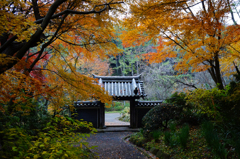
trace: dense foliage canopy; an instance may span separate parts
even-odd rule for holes
[[[86,58],[95,63],[99,58],[103,59],[120,51],[111,41],[114,37],[113,30],[113,21],[116,21],[116,12],[121,10],[121,2],[115,1],[77,1],[73,0],[41,1],[36,0],[30,1],[13,1],[5,1],[1,2],[1,26],[0,39],[1,41],[0,52],[1,94],[1,110],[5,109],[3,105],[11,101],[11,105],[20,101],[24,102],[23,98],[30,97],[38,98],[40,95],[51,102],[54,110],[64,105],[70,105],[74,100],[81,99],[97,99],[106,102],[111,100],[101,89],[98,85],[93,84],[93,79],[82,75],[78,69],[86,68]],[[90,71],[88,66],[88,75],[92,73],[104,74],[108,67],[107,63],[102,62],[101,66],[96,67]],[[8,113],[13,112],[10,108]]]
[[[151,39],[154,42],[158,44],[157,53],[153,52],[146,55],[150,62],[158,63],[163,61],[168,58],[180,57],[182,60],[175,65],[175,69],[182,73],[186,73],[190,70],[193,72],[205,71],[207,70],[216,84],[220,84],[217,86],[222,89],[224,88],[224,83],[222,80],[223,71],[227,71],[235,65],[237,69],[239,58],[239,50],[238,46],[239,40],[239,33],[240,29],[235,19],[235,14],[233,12],[235,2],[228,0],[220,0],[214,1],[210,0],[206,1],[188,1],[174,0],[176,1],[162,0],[158,1],[151,0],[147,1],[129,1],[131,14],[125,20],[124,25],[128,28],[129,32],[124,32],[123,36],[123,40],[133,45],[137,45],[142,43]]]

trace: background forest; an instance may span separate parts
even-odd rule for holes
[[[189,117],[196,117],[197,123],[201,125],[200,118],[205,119],[213,124],[215,132],[227,137],[219,146],[224,149],[234,149],[233,156],[239,155],[239,142],[233,139],[239,138],[239,97],[240,93],[239,76],[240,52],[239,2],[232,0],[204,0],[200,1],[176,0],[122,0],[43,0],[2,0],[0,4],[0,131],[0,156],[4,158],[58,158],[63,156],[67,158],[89,158],[90,152],[86,149],[87,145],[85,138],[96,131],[90,123],[75,120],[65,114],[74,113],[74,101],[81,100],[96,100],[110,104],[112,99],[96,82],[92,77],[92,74],[125,76],[141,74],[144,82],[148,100],[164,100],[169,103],[181,106],[182,113]],[[71,136],[81,134],[73,141]],[[227,154],[222,154],[221,158],[227,158]],[[79,142],[80,146],[73,146]],[[218,148],[212,150],[217,153]]]

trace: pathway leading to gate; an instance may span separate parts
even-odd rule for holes
[[[143,155],[143,153],[136,148],[136,147],[129,143],[124,140],[125,137],[128,136],[134,132],[106,132],[104,133],[98,133],[94,135],[92,135],[87,139],[87,143],[88,141],[90,147],[93,146],[98,146],[92,150],[90,151],[97,153],[100,159],[147,159],[147,157]]]
[[[143,155],[144,154],[140,151],[134,146],[128,142],[123,139],[135,132],[125,132],[123,131],[128,128],[126,127],[124,130],[124,127],[113,127],[114,130],[117,129],[117,132],[110,132],[98,133],[94,135],[91,135],[87,140],[88,144],[89,142],[89,147],[94,146],[98,146],[90,151],[97,153],[100,159],[147,159],[147,157]],[[120,125],[125,126],[131,124],[128,122],[123,122],[118,120],[119,116],[120,118],[120,113],[106,113],[105,116],[105,125],[107,126]],[[118,128],[122,130],[119,132]]]

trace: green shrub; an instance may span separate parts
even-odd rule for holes
[[[121,112],[121,114],[130,114],[130,107],[125,107]]]
[[[217,132],[215,131],[214,130],[213,124],[210,122],[206,122],[202,124],[202,130],[204,138],[205,138],[208,145],[212,150],[216,157],[223,159],[226,159],[227,157],[228,152],[227,151],[225,148],[225,144],[222,144],[219,139],[218,136]]]
[[[112,102],[114,103],[110,105],[106,104],[105,110],[108,111],[120,111],[124,109],[124,105],[120,102]]]
[[[153,147],[149,150],[152,154],[156,155],[159,150],[157,148]]]
[[[151,149],[151,145],[148,141],[144,146],[144,149],[148,151]]]
[[[115,101],[114,104],[115,107],[122,106],[124,105],[122,104],[124,103]]]
[[[182,124],[188,124],[193,126],[197,126],[201,124],[204,121],[209,120],[209,117],[205,114],[201,114],[199,112],[198,114],[196,110],[192,109],[187,110],[183,108],[183,112],[181,114],[179,118],[179,123]]]
[[[90,134],[76,133],[78,131],[84,131],[88,130],[88,132],[93,133],[97,130],[93,128],[91,124],[81,121],[74,120],[70,118],[67,118],[59,116],[51,119],[50,123],[47,123],[46,127],[41,130],[38,130],[38,134],[35,136],[28,135],[24,129],[20,128],[6,128],[0,132],[3,137],[2,143],[2,149],[0,150],[0,154],[2,158],[89,158],[89,153],[85,148],[87,145],[86,138]]]
[[[172,132],[174,132],[172,133],[176,132],[176,123],[171,123],[170,122],[169,127],[171,131]]]
[[[31,141],[33,138],[32,136],[28,135],[24,129],[16,127],[17,128],[7,128],[0,132],[0,134],[2,137],[1,144],[2,148],[0,150],[0,154],[1,158],[12,158],[16,157],[23,158],[27,156],[27,152],[31,146],[32,145]]]
[[[163,137],[165,145],[167,145],[171,147],[173,147],[177,145],[178,145],[178,139],[176,135],[176,133],[168,131],[165,131],[164,134],[164,139]]]
[[[195,107],[195,108],[198,112],[199,113],[206,114],[209,115],[207,116],[216,120],[221,120],[222,118],[220,111],[221,107],[221,102],[225,101],[223,99],[228,96],[228,93],[229,87],[226,87],[226,90],[221,90],[216,87],[210,90],[200,89],[196,89],[189,94],[187,96],[187,103],[192,103]]]
[[[238,156],[239,159],[240,157],[240,139],[238,139],[240,138],[236,139],[234,143],[235,149],[235,151]]]
[[[240,132],[240,129],[238,125],[239,125],[240,121],[239,115],[240,113],[240,97],[239,99],[240,93],[240,83],[237,83],[236,86],[230,84],[230,86],[226,89],[229,89],[228,95],[225,97],[221,98],[221,99],[218,104],[218,109],[222,117],[222,119],[225,125],[232,125],[232,126],[236,132]],[[240,138],[240,133],[239,136]]]
[[[165,131],[164,134],[164,142],[166,145],[170,145],[171,141],[171,133],[169,131]]]
[[[118,105],[120,106],[115,106],[114,109],[116,111],[120,111],[124,109],[124,106],[122,105]]]
[[[186,101],[185,97],[186,99],[186,94],[182,92],[180,93],[176,92],[172,94],[170,98],[166,99],[165,101],[170,104],[175,104],[181,106],[186,106],[187,104],[186,105]]]
[[[163,134],[161,130],[153,130],[155,131],[151,132],[151,136],[152,136],[154,140],[155,138],[155,141],[159,141],[159,137]]]
[[[189,126],[187,125],[183,127],[182,126],[182,130],[181,128],[179,135],[178,133],[179,138],[179,142],[183,149],[185,149],[187,145],[187,142],[189,138]]]
[[[240,112],[240,97],[239,99],[240,91],[240,84],[235,82],[231,82],[229,86],[228,84],[223,90],[218,89],[217,87],[210,90],[198,89],[195,90],[190,93],[187,97],[187,102],[193,104],[195,108],[193,110],[195,109],[194,114],[195,112],[195,116],[203,116],[205,119],[210,120],[215,122],[216,126],[216,127],[223,137],[221,138],[226,139],[224,138],[228,137],[227,140],[232,140],[231,137],[235,136],[240,139],[240,128],[239,126],[240,120],[239,116]]]
[[[161,159],[170,159],[170,155],[165,153],[161,150],[160,150],[156,153],[156,157],[160,158]]]
[[[130,107],[130,102],[125,102],[124,108],[125,107]]]
[[[148,112],[143,118],[142,120],[143,126],[143,132],[145,136],[149,136],[147,135],[152,131],[160,129],[167,128],[168,124],[169,121],[176,118],[180,114],[181,110],[181,107],[171,105],[171,104],[162,103],[161,105],[157,106],[156,106],[149,111]]]
[[[190,125],[200,125],[203,120],[207,119],[205,115],[197,113],[197,112],[196,108],[194,108],[192,103],[191,102],[187,102],[187,94],[183,92],[180,93],[176,92],[174,94],[173,93],[169,99],[166,99],[166,102],[172,104],[177,105],[182,107],[182,112],[179,116],[178,121],[181,125],[182,124],[186,123]]]
[[[147,140],[144,138],[142,133],[138,132],[133,134],[130,136],[130,137],[129,141],[134,144],[140,147],[143,147],[147,145],[145,145]]]
[[[23,109],[23,111],[15,111],[10,115],[7,114],[0,111],[0,131],[2,131],[6,128],[10,128],[8,127],[14,128],[18,127],[19,128],[23,128],[26,132],[27,134],[32,135],[36,135],[37,133],[37,131],[35,130],[43,129],[49,121],[50,121],[51,117],[47,111],[44,105],[42,105],[36,102],[31,102],[34,100],[30,99],[27,99],[28,103],[27,104],[31,106],[33,108],[28,108],[27,110]],[[23,108],[27,107],[28,106],[24,106],[25,102],[24,104],[18,104],[21,106],[17,106]],[[1,135],[0,137],[0,142],[1,140]]]
[[[121,113],[121,117],[119,119],[120,121],[129,122],[130,120],[130,107],[126,107],[121,111],[120,115]]]

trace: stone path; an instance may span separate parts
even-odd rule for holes
[[[94,146],[98,146],[90,151],[97,153],[100,159],[147,159],[147,157],[143,155],[141,151],[140,151],[134,146],[128,142],[123,139],[135,132],[131,132],[132,130],[129,132],[125,132],[131,129],[128,127],[108,127],[111,126],[116,125],[121,126],[119,125],[125,126],[131,124],[128,122],[123,122],[118,120],[118,117],[120,117],[120,113],[106,113],[105,116],[105,121],[106,129],[102,129],[104,133],[98,133],[94,135],[91,135],[87,140],[88,144],[89,142],[89,147]],[[117,131],[115,132],[109,132],[108,128],[113,130],[111,131]]]
[[[147,159],[147,157],[143,155],[141,151],[140,151],[135,147],[131,144],[123,140],[125,138],[124,137],[128,136],[134,132],[106,132],[104,133],[98,133],[89,137],[87,141],[89,143],[89,147],[93,146],[97,146],[96,148],[92,150],[93,152],[98,153],[99,158],[102,159]]]
[[[130,125],[130,123],[128,122],[119,121],[118,118],[120,117],[120,113],[105,113],[105,126],[120,125]]]

